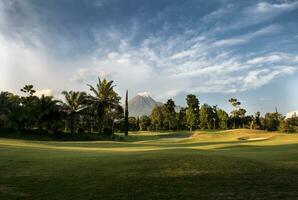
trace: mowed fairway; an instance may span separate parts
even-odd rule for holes
[[[190,199],[298,199],[298,135],[245,130],[232,130],[234,131],[211,132],[196,132],[190,137],[188,132],[158,133],[148,133],[132,134],[123,142],[47,142],[7,139],[0,139],[0,199],[113,199],[117,200],[126,199],[181,199],[185,200]]]

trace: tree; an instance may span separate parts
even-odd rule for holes
[[[218,111],[217,109],[217,114],[219,122],[219,128],[223,130],[226,130],[228,127],[228,121],[229,117],[228,115],[224,110],[220,109]]]
[[[167,103],[163,105],[162,110],[164,121],[164,125],[169,129],[167,130],[171,130],[175,129],[176,121],[175,102],[171,99],[170,99],[166,102]]]
[[[23,108],[21,103],[21,99],[20,97],[9,92],[1,92],[0,95],[0,128],[5,129],[15,129],[19,131],[20,131],[24,129],[26,117],[24,111],[23,113]]]
[[[23,92],[29,96],[33,96],[36,91],[33,89],[33,85],[25,85],[21,90],[21,92]]]
[[[186,117],[186,121],[188,126],[191,132],[194,128],[198,127],[199,121],[199,101],[195,95],[190,94],[186,96],[186,101],[188,108],[187,106]]]
[[[264,122],[264,126],[265,130],[271,131],[275,131],[278,130],[279,125],[282,120],[282,116],[278,112],[274,112],[272,113],[266,113],[265,115]]]
[[[102,82],[99,77],[98,79],[98,83],[94,88],[92,85],[88,85],[93,93],[94,96],[89,96],[88,101],[89,101],[93,104],[96,109],[97,113],[98,125],[98,133],[103,133],[104,128],[111,129],[112,129],[114,119],[110,119],[108,118],[113,116],[112,115],[108,116],[107,114],[109,113],[118,106],[120,105],[120,99],[121,99],[118,95],[114,90],[115,85],[113,85],[113,81],[109,81],[105,79]]]
[[[255,115],[253,122],[253,124],[252,128],[255,129],[262,129],[263,128],[261,123],[260,114],[261,116],[260,112],[256,112]]]
[[[137,123],[136,121],[137,126],[137,130],[140,130],[140,119],[138,115],[137,119]]]
[[[187,128],[186,117],[186,110],[185,108],[181,108],[179,112],[179,113],[176,114],[177,122],[177,129],[180,130],[185,130]]]
[[[203,129],[211,129],[213,121],[213,111],[212,107],[207,104],[203,104],[205,105],[202,105],[199,112],[200,112],[199,118],[200,120],[200,128]]]
[[[63,94],[65,98],[65,102],[63,106],[65,111],[69,117],[70,125],[70,132],[73,134],[75,131],[75,118],[77,113],[81,111],[85,108],[86,97],[86,93],[85,92],[67,91],[63,91],[62,94]]]
[[[124,111],[123,107],[119,104],[120,105],[115,105],[115,107],[111,109],[108,110],[106,116],[106,122],[112,126],[110,128],[107,126],[105,130],[104,128],[104,133],[107,134],[112,134],[116,131],[123,131],[124,129]]]
[[[129,135],[128,134],[129,125],[128,120],[129,113],[128,110],[128,91],[126,91],[125,106],[125,117],[124,121],[125,125],[124,126],[125,132],[125,136]]]
[[[22,112],[23,113],[24,127],[26,129],[32,129],[37,124],[38,112],[38,102],[39,100],[37,96],[34,96],[35,92],[37,92],[33,89],[33,85],[25,85],[21,90],[25,95],[20,98],[21,102],[20,104]]]
[[[192,108],[188,108],[186,112],[186,119],[189,130],[192,131],[193,129],[193,128],[197,127],[198,123],[197,116],[195,112]]]
[[[298,118],[295,114],[293,117],[289,118],[283,118],[280,122],[278,130],[282,132],[291,133],[297,132],[298,130]]]
[[[235,109],[231,112],[233,121],[233,127],[234,129],[242,125],[243,127],[244,123],[243,125],[243,120],[245,117],[246,110],[240,107],[241,103],[242,102],[239,102],[236,98],[232,98],[230,99],[229,100],[229,101],[234,108]]]
[[[39,98],[38,105],[38,112],[37,110],[38,116],[38,126],[40,130],[46,129],[52,132],[55,132],[61,128],[61,123],[62,117],[61,110],[61,106],[59,105],[60,101],[56,100],[54,100],[52,96],[47,96],[43,95]]]
[[[129,130],[133,131],[137,131],[139,128],[138,122],[136,118],[132,116],[128,117],[128,120]]]
[[[152,125],[153,127],[156,131],[159,130],[163,129],[164,123],[164,118],[162,108],[161,106],[158,106],[154,107],[150,116]]]
[[[140,119],[139,125],[140,129],[140,130],[145,131],[151,130],[150,129],[151,123],[151,119],[147,116],[142,116]]]

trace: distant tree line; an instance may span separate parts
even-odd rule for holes
[[[246,115],[246,110],[241,107],[241,103],[235,98],[228,99],[230,103],[234,108],[230,114],[214,105],[214,106],[204,104],[200,106],[198,98],[194,95],[190,94],[186,96],[186,101],[187,107],[181,108],[179,112],[175,112],[175,102],[170,98],[164,105],[154,107],[150,116],[143,116],[139,118],[129,117],[129,127],[131,131],[138,130],[146,131],[147,130],[155,131],[166,130],[190,130],[190,131],[199,129],[204,130],[222,130],[243,128],[250,129],[255,129],[271,131],[279,131],[291,133],[298,131],[298,116],[295,115],[290,118],[286,118],[276,111],[277,112],[267,112],[263,118],[258,111],[255,115]]]
[[[21,89],[23,95],[19,96],[9,92],[0,92],[0,129],[11,130],[22,132],[26,132],[36,130],[49,133],[66,132],[72,133],[72,134],[85,132],[92,133],[96,132],[100,134],[111,134],[116,131],[125,131],[125,121],[124,110],[120,103],[120,97],[114,90],[113,81],[101,80],[99,78],[97,86],[88,85],[92,94],[76,91],[63,91],[64,101],[55,100],[52,96],[45,96],[37,97],[33,85],[27,85]]]
[[[137,131],[184,130],[189,130],[191,131],[199,129],[206,130],[218,129],[223,130],[229,129],[244,128],[274,131],[278,130],[289,133],[298,131],[298,118],[296,115],[287,119],[277,112],[267,113],[262,117],[258,111],[254,116],[250,115],[246,115],[246,110],[241,107],[241,103],[235,97],[229,100],[234,109],[230,114],[214,105],[214,106],[206,104],[201,105],[197,97],[192,94],[186,95],[186,108],[181,108],[179,112],[175,111],[175,102],[171,99],[161,106],[156,106],[152,111],[150,116],[135,117],[129,116],[128,107],[128,92],[126,92],[125,103],[124,109],[120,103],[121,97],[114,90],[114,83],[105,79],[101,80],[99,78],[96,86],[88,85],[91,93],[76,91],[63,91],[64,101],[59,101],[50,96],[45,96],[37,97],[33,85],[27,85],[21,89],[22,94],[21,96],[8,92],[0,92],[0,130],[10,130],[25,133],[36,129],[38,132],[55,133],[65,132],[73,134],[80,133],[95,133],[111,135],[115,132],[124,132],[126,136],[129,131]]]

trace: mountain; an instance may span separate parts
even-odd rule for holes
[[[131,99],[130,99],[128,103],[129,113],[130,116],[139,117],[145,115],[149,116],[151,114],[152,110],[155,106],[162,106],[163,104],[163,103],[155,101],[147,92],[143,92],[145,93],[140,93]],[[182,107],[178,106],[176,106],[175,109],[176,112],[179,112]]]
[[[156,101],[146,92],[142,93],[140,93],[131,99],[129,100],[128,105],[129,111],[129,115],[132,116],[139,117],[145,115],[149,116],[150,115],[153,108],[158,105],[162,105],[162,103]]]

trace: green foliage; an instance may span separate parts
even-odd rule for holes
[[[69,118],[70,130],[70,131],[72,134],[74,133],[76,128],[75,125],[78,122],[77,115],[80,112],[84,109],[86,108],[86,93],[84,92],[78,92],[72,91],[66,92],[68,91],[63,91],[62,93],[65,97],[65,101],[67,102],[63,105],[64,109],[64,110],[67,114]]]
[[[188,96],[187,94],[186,101],[188,108],[190,108],[194,110],[194,111],[198,111],[199,109],[199,101],[195,95],[191,94],[189,94]]]
[[[274,131],[278,130],[279,125],[282,120],[282,118],[281,114],[277,113],[278,112],[274,112],[272,113],[266,113],[263,123],[264,129],[270,131]]]
[[[262,129],[261,116],[260,112],[257,112],[255,115],[251,128],[254,129]]]
[[[291,133],[297,132],[298,130],[298,117],[294,116],[293,117],[285,119],[282,119],[280,122],[278,130],[282,132]]]
[[[198,127],[198,116],[196,111],[194,110],[192,109],[194,108],[188,108],[186,112],[186,120],[188,127],[190,130],[191,132],[194,128]]]
[[[164,122],[163,123],[165,127],[167,127],[168,130],[175,130],[176,126],[176,119],[175,104],[173,100],[171,99],[170,99],[162,106],[162,110]]]
[[[231,112],[233,124],[233,128],[244,128],[245,122],[245,116],[246,110],[240,107],[241,103],[236,98],[232,98],[228,100],[234,108],[235,109]]]
[[[151,120],[150,117],[146,116],[142,116],[139,121],[139,126],[141,131],[149,131],[150,129],[151,124]]]
[[[113,113],[116,107],[117,108],[120,104],[120,99],[121,99],[118,95],[114,90],[115,85],[113,85],[113,81],[107,81],[105,78],[102,82],[98,77],[98,84],[94,87],[91,85],[87,85],[90,87],[90,91],[92,91],[94,96],[90,96],[88,97],[88,101],[95,107],[97,112],[98,126],[98,132],[103,134],[103,130],[112,129],[113,129],[114,121],[114,117]]]
[[[177,129],[180,130],[185,130],[187,129],[187,125],[186,120],[187,122],[186,115],[186,110],[185,108],[181,108],[179,112],[179,113],[176,114],[177,122]]]
[[[52,133],[55,133],[59,131],[63,131],[61,129],[63,126],[62,117],[61,106],[59,105],[60,101],[54,100],[52,96],[46,96],[42,95],[38,102],[37,106],[38,108],[37,114],[37,118],[38,128],[41,130],[48,130]]]
[[[41,132],[45,132],[53,134],[64,131],[66,132],[70,129],[70,133],[92,133],[96,131],[100,133],[111,134],[115,132],[124,132],[127,137],[129,130],[133,131],[142,130],[184,130],[188,129],[191,131],[198,128],[205,129],[218,129],[239,128],[262,129],[270,131],[297,132],[297,116],[287,119],[278,113],[267,113],[263,118],[258,111],[254,116],[246,115],[246,110],[240,106],[242,104],[235,98],[228,99],[234,109],[229,116],[224,110],[205,104],[200,107],[198,98],[192,94],[186,95],[186,101],[187,107],[181,108],[177,114],[175,110],[175,103],[171,98],[163,106],[156,106],[152,111],[150,117],[146,116],[139,118],[129,117],[128,108],[128,91],[126,91],[125,104],[124,109],[120,104],[120,98],[114,90],[115,86],[112,81],[98,79],[97,86],[88,85],[93,95],[88,95],[84,92],[66,91],[61,92],[65,98],[64,103],[56,100],[52,97],[44,96],[39,97],[35,96],[35,91],[33,85],[26,85],[21,90],[24,96],[18,96],[8,92],[0,92],[0,130],[9,129],[21,132],[26,132],[39,129]]]
[[[152,127],[155,130],[160,130],[164,129],[164,118],[163,111],[161,106],[155,106],[157,107],[153,108],[151,115],[150,115]]]
[[[207,104],[205,104],[200,107],[200,113],[199,117],[200,124],[200,128],[204,130],[205,129],[210,129],[214,126],[215,122],[216,119],[214,115],[214,111],[212,107]]]
[[[187,106],[186,116],[186,120],[188,127],[190,130],[191,131],[199,126],[199,101],[195,95],[190,94],[186,96],[186,101],[188,108]]]
[[[219,122],[218,124],[220,129],[223,130],[229,129],[228,128],[228,121],[229,117],[227,113],[224,110],[220,109],[218,111],[217,109],[217,114]]]
[[[132,116],[131,116],[129,117],[128,118],[128,122],[129,130],[134,131],[138,131],[139,129],[139,125],[137,120],[138,119]]]

